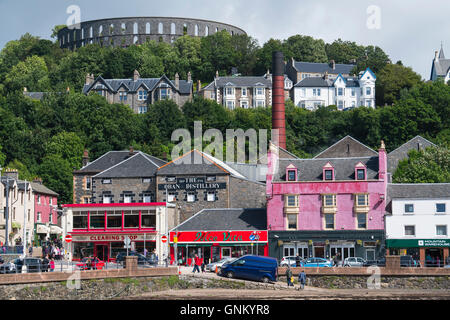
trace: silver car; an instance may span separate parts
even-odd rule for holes
[[[349,257],[344,259],[343,266],[346,267],[363,267],[366,262],[363,258],[357,257]]]
[[[206,265],[206,270],[211,272],[215,272],[217,266],[218,270],[224,263],[229,262],[236,259],[236,258],[227,257],[215,262],[209,263],[211,264]]]

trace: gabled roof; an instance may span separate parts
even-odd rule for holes
[[[323,181],[323,169],[329,162],[334,169],[335,176],[335,180],[346,181],[355,181],[355,168],[358,163],[363,163],[366,167],[367,180],[378,179],[379,161],[378,156],[372,156],[374,157],[338,158],[302,159],[298,160],[292,159],[280,159],[279,164],[279,169],[275,176],[273,181],[286,181],[286,168],[292,163],[298,170],[297,181]]]
[[[333,87],[335,82],[339,77],[334,80],[328,79],[326,80],[322,77],[306,77],[298,82],[294,87]],[[347,87],[358,87],[360,86],[359,81],[357,78],[353,77],[343,77],[341,74],[340,77],[344,80],[346,88]]]
[[[196,231],[200,230],[211,231],[215,230],[219,231],[226,230],[237,230],[241,231],[262,230],[266,230],[267,228],[266,208],[219,208],[217,209],[203,209],[170,231]]]
[[[228,165],[216,158],[203,152],[194,149],[189,152],[170,162],[160,167],[156,174],[159,175],[179,175],[212,174],[229,174],[242,179],[246,178],[234,169]]]
[[[153,161],[143,153],[139,151],[134,155],[111,167],[97,174],[92,178],[126,178],[149,177],[154,176],[156,171],[160,166]]]
[[[272,83],[270,79],[267,79],[263,76],[237,76],[233,77],[220,77],[215,79],[215,86],[220,88],[229,85],[233,85],[237,87],[241,87],[243,86],[248,87],[263,86],[268,88],[272,88]]]
[[[294,68],[299,72],[320,73],[337,74],[341,73],[342,74],[350,74],[355,65],[351,64],[335,64],[335,69],[333,69],[329,63],[320,63],[304,62],[300,62],[294,61]]]
[[[376,79],[376,76],[372,70],[368,67],[367,67],[365,71],[361,74],[360,78],[362,78],[367,72],[370,73],[371,76],[375,79]]]
[[[387,154],[387,160],[388,172],[394,173],[398,165],[399,161],[408,158],[408,152],[414,149],[417,150],[423,150],[429,147],[436,147],[436,145],[430,141],[418,135],[405,143],[399,147]]]
[[[46,194],[47,195],[58,196],[59,194],[48,188],[42,184],[40,183],[34,182],[30,182],[32,189],[34,193]]]
[[[450,199],[450,183],[423,183],[419,184],[387,184],[387,203],[394,199]]]
[[[348,135],[338,141],[334,144],[318,154],[313,159],[322,158],[340,158],[357,157],[378,156],[378,152],[375,151],[352,137]]]
[[[173,89],[178,91],[182,94],[188,94],[192,91],[193,85],[192,81],[188,82],[187,80],[179,80],[179,89],[177,90],[174,85],[175,81],[170,79],[164,75],[159,78],[138,78],[137,80],[131,79],[104,79],[99,75],[96,80],[89,85],[84,85],[83,89],[83,93],[86,94],[92,90],[96,85],[99,81],[103,84],[112,92],[116,93],[119,89],[122,86],[126,87],[129,92],[137,92],[140,87],[143,86],[147,88],[148,90],[153,91],[156,86],[162,81],[167,82]]]

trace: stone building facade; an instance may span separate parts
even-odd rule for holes
[[[104,97],[110,103],[122,103],[129,106],[135,113],[146,113],[149,104],[153,104],[157,101],[169,99],[173,101],[181,108],[187,102],[192,100],[193,94],[193,83],[191,78],[191,74],[189,71],[187,80],[180,80],[177,73],[174,80],[170,80],[164,75],[159,78],[141,78],[139,73],[136,69],[132,79],[104,79],[100,76],[95,79],[92,74],[87,74],[85,84],[83,88],[83,93],[87,94],[94,92]]]
[[[98,44],[102,46],[127,47],[134,44],[142,44],[150,40],[171,43],[181,36],[186,35],[201,37],[207,36],[223,30],[228,32],[233,35],[246,34],[244,30],[231,25],[214,21],[198,19],[171,17],[127,17],[123,18],[102,19],[82,22],[77,26],[75,25],[63,28],[58,33],[58,41],[61,48],[75,49],[90,44]]]
[[[261,208],[265,207],[265,184],[260,182],[250,180],[226,164],[211,156],[197,150],[192,151],[169,163],[159,168],[156,173],[157,183],[157,197],[156,201],[174,203],[179,210],[181,223],[201,210],[208,208]]]

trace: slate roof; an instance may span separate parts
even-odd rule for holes
[[[130,158],[130,153],[129,149],[124,151],[110,151],[101,156],[92,162],[89,163],[85,166],[79,170],[75,171],[75,173],[88,173],[86,172],[95,173],[99,173],[114,166],[127,159]],[[144,153],[143,153],[148,159],[154,162],[157,166],[161,166],[167,163],[162,160]],[[131,156],[133,156],[141,151],[134,151]]]
[[[450,199],[450,183],[426,183],[422,184],[388,184],[387,191],[388,203],[393,199],[445,199]]]
[[[378,152],[370,148],[352,137],[348,135],[338,141],[315,156],[314,158],[320,158],[349,157],[348,150],[352,157],[359,157],[378,156]],[[341,154],[343,156],[337,156]]]
[[[233,77],[220,77],[216,79],[215,78],[215,83],[216,87],[223,87],[230,84],[237,87],[245,86],[246,87],[253,87],[257,86],[272,87],[272,83],[270,79],[267,79],[263,76],[234,76],[236,77],[231,76]]]
[[[274,177],[274,181],[286,181],[286,168],[291,164],[295,166],[298,170],[298,174],[297,181],[323,181],[323,167],[329,162],[334,168],[335,180],[350,180],[355,181],[355,167],[361,161],[367,168],[366,172],[368,180],[378,179],[379,161],[378,156],[373,157],[338,158],[301,159],[300,160],[292,159],[280,159],[279,164],[279,169]]]
[[[326,80],[322,77],[306,77],[298,82],[294,87],[334,87],[334,82],[336,81],[328,79]],[[359,83],[358,78],[352,77],[343,77],[346,83],[346,87],[360,87]]]
[[[106,88],[111,91],[116,93],[122,86],[128,90],[128,92],[136,92],[141,86],[145,87],[148,91],[153,91],[158,84],[163,80],[167,82],[175,89],[175,81],[169,79],[164,75],[159,78],[140,78],[135,81],[132,79],[105,79],[99,76],[95,81],[88,85],[85,84],[83,88],[83,93],[86,94],[91,90],[99,87],[102,88]],[[192,89],[193,85],[192,81],[188,82],[187,80],[179,80],[179,92],[182,94],[190,94]]]
[[[200,152],[195,149],[189,152],[159,168],[156,174],[159,175],[200,175],[204,174],[225,175],[230,174],[239,178],[245,178],[244,176],[223,162],[203,152]]]
[[[43,194],[49,195],[58,196],[59,194],[48,188],[42,184],[40,183],[34,182],[30,182],[33,192]]]
[[[154,176],[156,172],[160,165],[156,163],[148,156],[141,152],[137,152],[136,154],[109,168],[92,177],[95,178],[128,178],[145,177],[149,177]],[[157,162],[161,163],[162,160]]]
[[[245,209],[241,208],[221,208],[217,209],[203,209],[190,218],[170,231],[176,230],[179,231],[194,231],[203,230],[207,231],[218,230],[237,230],[241,231],[252,230],[267,230],[267,225],[266,208]]]
[[[300,62],[294,61],[294,68],[299,72],[322,73],[328,72],[330,74],[349,74],[356,65],[350,64],[335,64],[335,69],[332,68],[329,63],[320,63],[304,62]]]
[[[388,172],[394,173],[398,165],[398,161],[408,158],[408,152],[413,149],[418,150],[422,150],[426,148],[431,146],[435,147],[436,145],[428,140],[418,135],[405,143],[396,149],[387,154],[387,158]]]

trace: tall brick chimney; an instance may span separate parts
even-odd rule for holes
[[[85,149],[83,153],[82,161],[82,165],[83,167],[87,165],[89,162],[89,154],[87,149]]]
[[[275,51],[272,55],[272,105],[272,129],[278,129],[278,137],[272,137],[272,140],[276,145],[278,140],[278,146],[286,150],[285,116],[284,84],[284,70],[283,53],[280,51]]]

